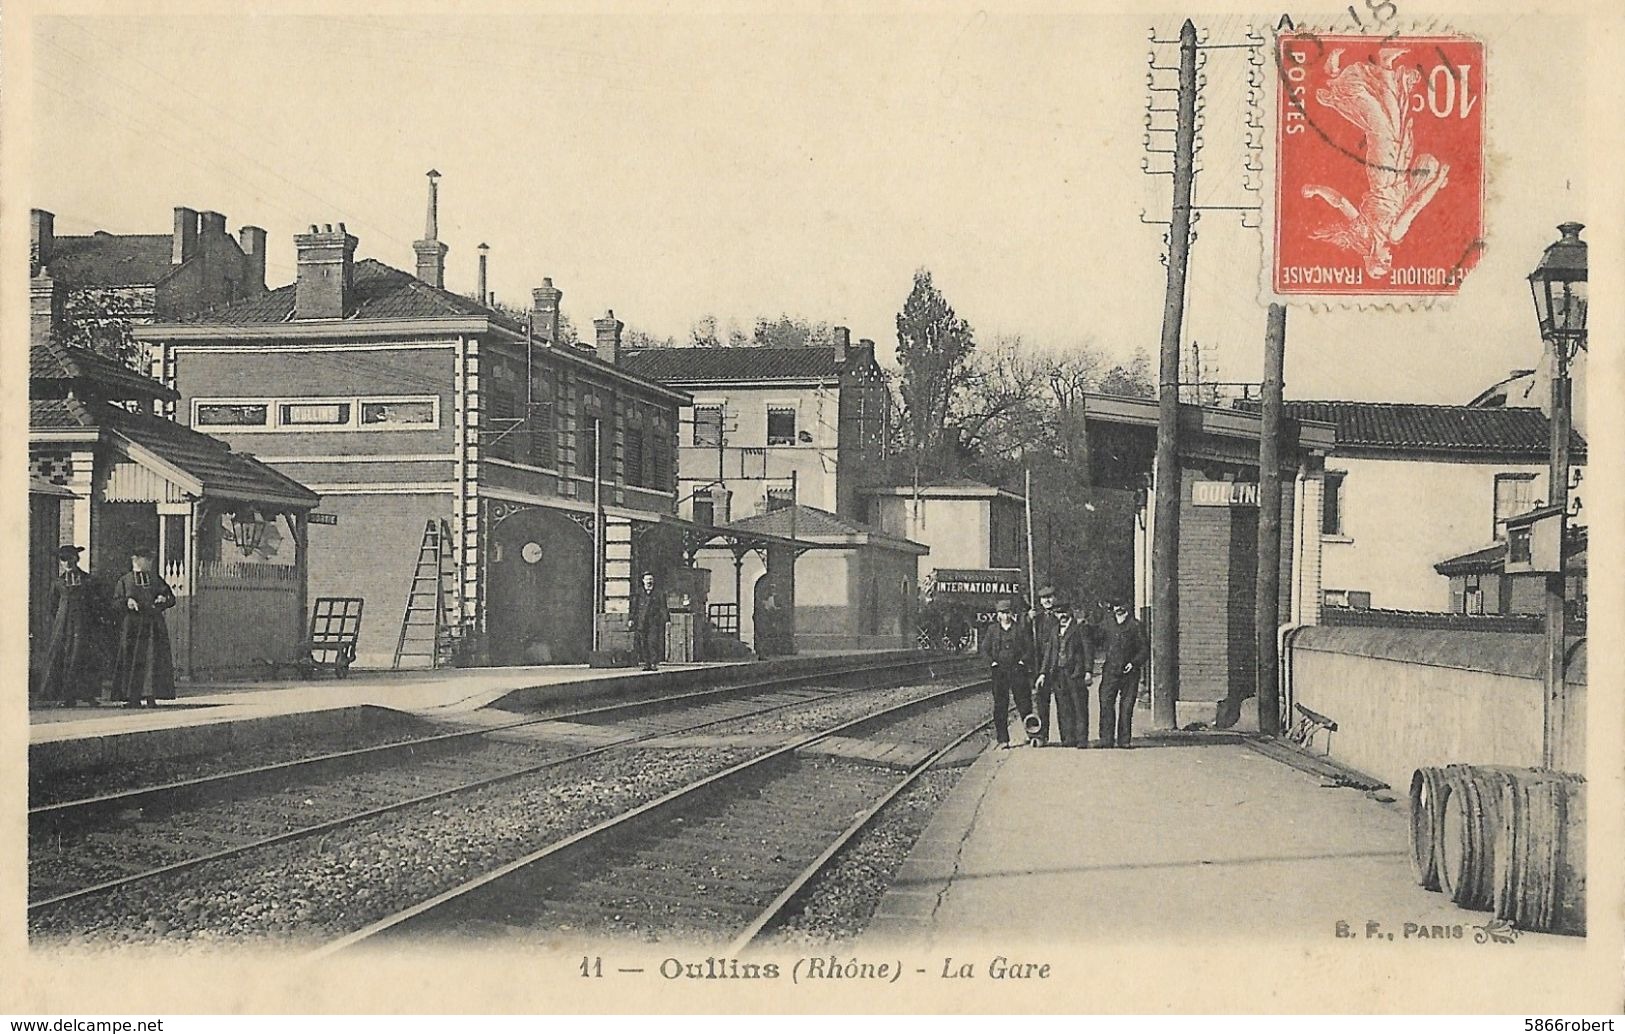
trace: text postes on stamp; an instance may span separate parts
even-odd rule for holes
[[[1279,88],[1273,283],[1277,295],[1453,295],[1477,261],[1483,242],[1483,155],[1486,83],[1482,43],[1458,37],[1379,37],[1296,34],[1278,39]]]

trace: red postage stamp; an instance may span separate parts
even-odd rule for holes
[[[1477,261],[1483,238],[1483,158],[1486,77],[1482,42],[1456,37],[1382,37],[1294,35],[1280,37],[1278,48],[1279,87],[1273,282],[1277,295],[1454,295]]]

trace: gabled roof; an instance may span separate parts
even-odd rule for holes
[[[139,399],[157,398],[168,401],[178,400],[180,394],[151,378],[143,375],[118,362],[81,347],[48,340],[30,346],[30,382],[73,381],[87,382],[100,389],[105,397],[117,399]]]
[[[373,259],[355,261],[353,272],[354,309],[344,317],[348,320],[401,320],[464,316],[481,317],[510,330],[522,330],[520,324],[504,314],[447,290],[420,281],[413,275]],[[254,298],[227,303],[180,317],[176,322],[205,325],[235,326],[294,322],[297,284],[288,284]]]
[[[312,508],[320,497],[298,482],[253,457],[233,452],[224,442],[162,418],[126,411],[110,404],[72,399],[46,399],[30,401],[30,431],[82,430],[88,432],[105,432],[146,450],[191,477],[202,495],[253,503],[279,503],[299,508]]]
[[[173,240],[172,235],[116,234],[101,231],[88,236],[63,236],[54,238],[51,249],[51,260],[47,265],[50,275],[70,287],[103,287],[153,285],[166,277],[178,266],[171,263]]]
[[[1507,544],[1504,540],[1447,559],[1434,565],[1435,571],[1441,575],[1497,573],[1503,570],[1507,557]],[[1585,572],[1587,565],[1587,537],[1583,533],[1575,536],[1564,550],[1564,570]]]
[[[890,535],[862,522],[811,506],[797,505],[792,507],[785,507],[730,522],[722,527],[812,541],[846,540],[858,544],[870,542],[921,555],[929,552],[929,548],[913,541]]]
[[[652,348],[623,355],[622,365],[638,374],[661,382],[687,385],[714,382],[744,382],[786,380],[835,380],[840,372],[834,347],[798,347],[743,346],[731,347]]]
[[[1353,401],[1285,401],[1284,413],[1297,419],[1327,422],[1336,425],[1336,452],[1443,453],[1528,456],[1533,459],[1546,457],[1549,447],[1550,424],[1541,410],[1526,408],[1506,408]],[[1570,448],[1576,458],[1583,458],[1586,444],[1578,434],[1572,434]],[[1237,408],[1256,413],[1261,409],[1258,401],[1237,402]]]

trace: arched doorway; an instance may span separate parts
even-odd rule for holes
[[[485,625],[492,664],[513,665],[586,662],[591,648],[593,612],[593,536],[586,526],[558,511],[534,507],[495,513],[488,555],[489,592]]]

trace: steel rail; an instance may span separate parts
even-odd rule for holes
[[[895,785],[834,839],[826,849],[798,875],[789,884],[727,947],[726,954],[736,956],[755,945],[761,935],[778,924],[812,881],[900,794],[966,741],[992,724],[993,718],[988,718],[980,722],[917,764]]]
[[[310,952],[307,959],[322,959],[423,919],[452,903],[461,901],[546,861],[556,862],[560,856],[585,844],[596,843],[642,819],[691,800],[705,792],[793,755],[796,751],[833,736],[948,698],[986,687],[988,680],[984,678],[899,704],[801,738],[707,776],[523,856],[411,906],[384,917]]]
[[[30,915],[120,888],[188,870],[210,862],[223,860],[349,826],[364,820],[457,794],[473,791],[586,759],[614,750],[665,737],[683,735],[729,722],[760,717],[777,711],[825,700],[841,700],[869,690],[858,688],[816,699],[795,700],[674,729],[657,730],[617,740],[588,749],[406,799],[377,806],[310,826],[303,827],[63,893],[28,904],[25,912]]]
[[[531,717],[477,729],[464,730],[329,753],[115,792],[97,796],[35,806],[27,810],[31,831],[35,823],[54,824],[79,820],[81,814],[133,806],[155,797],[162,797],[326,765],[375,757],[552,722],[566,722],[599,715],[685,703],[707,697],[719,697],[866,673],[876,673],[936,663],[937,658],[922,658],[871,666],[857,665],[824,672],[792,675],[639,700],[625,701],[541,717]]]

